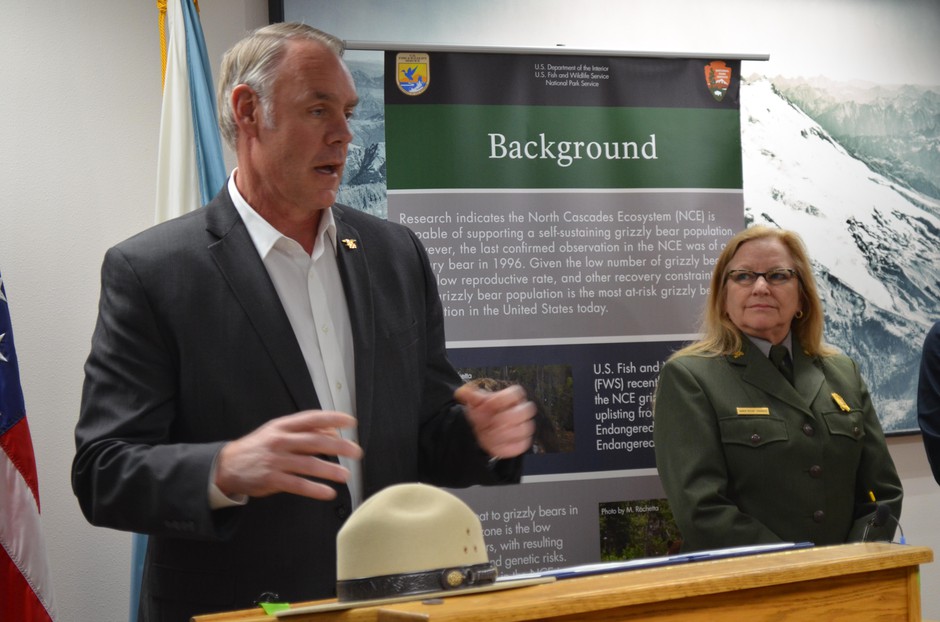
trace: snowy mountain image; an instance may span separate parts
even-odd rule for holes
[[[762,223],[800,232],[809,250],[826,313],[826,340],[856,359],[873,395],[874,403],[887,433],[917,429],[915,408],[917,376],[921,347],[928,328],[940,315],[940,200],[913,189],[914,185],[927,190],[937,187],[938,169],[929,180],[929,170],[905,164],[903,152],[854,154],[786,96],[768,78],[758,77],[741,84],[742,145],[744,168],[745,217],[748,224]],[[911,162],[938,150],[938,115],[935,107],[932,119],[907,143]],[[835,109],[848,110],[857,104],[831,105],[812,98],[801,106],[818,104],[817,113]],[[891,117],[901,116],[897,102],[882,108],[880,132]],[[916,183],[901,178],[900,171],[916,169]],[[855,130],[869,131],[876,116],[871,109],[865,111],[870,125]],[[846,114],[841,120],[847,129],[853,120]],[[889,121],[899,126],[908,123],[901,117]],[[899,101],[909,91],[899,90]]]
[[[777,77],[772,81],[778,91],[801,109],[849,151],[867,163],[870,168],[905,182],[910,187],[934,198],[940,197],[940,89],[912,85],[888,86],[858,81],[839,81],[818,77],[808,80]]]
[[[379,54],[374,62],[352,61],[348,63],[360,98],[360,102],[351,121],[354,139],[349,148],[343,181],[338,197],[338,201],[382,218],[387,218],[387,186],[384,113],[384,68]]]

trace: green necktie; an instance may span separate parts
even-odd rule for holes
[[[792,366],[788,350],[784,345],[775,345],[770,348],[769,357],[771,361],[783,375],[792,386],[793,383],[793,373]]]

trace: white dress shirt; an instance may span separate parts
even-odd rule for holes
[[[331,209],[324,209],[312,253],[308,255],[298,242],[283,235],[249,206],[236,187],[234,172],[229,178],[228,191],[270,276],[302,352],[322,408],[356,415],[354,352],[351,323],[336,258],[336,226]],[[361,503],[361,461],[340,457],[340,463],[351,471],[348,483],[354,509]],[[356,429],[340,430],[342,437],[357,441]],[[234,498],[222,505],[231,505]]]

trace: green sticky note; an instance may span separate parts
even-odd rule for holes
[[[260,605],[263,609],[267,615],[273,615],[277,612],[287,610],[291,607],[289,603],[269,603],[260,603]]]

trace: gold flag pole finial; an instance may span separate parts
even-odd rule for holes
[[[160,40],[161,58],[161,89],[165,88],[165,79],[167,60],[166,25],[167,9],[167,0],[156,0],[156,5],[158,9],[158,20]],[[198,14],[200,12],[199,7],[198,0],[193,0],[194,6]]]
[[[166,28],[167,0],[156,0],[156,4],[158,9],[158,20],[160,41],[161,59],[161,91],[165,86],[165,78],[167,59]]]

